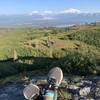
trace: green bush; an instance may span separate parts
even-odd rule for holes
[[[55,62],[55,60],[52,64],[51,67],[60,66],[63,70],[65,73],[71,74],[82,75],[97,74],[98,72],[98,75],[100,71],[99,68],[96,68],[97,65],[98,67],[95,56],[91,55],[92,54],[84,55],[78,52],[74,51],[72,52],[66,53],[65,57],[63,57],[59,58],[59,60]],[[94,73],[95,70],[96,73]]]
[[[82,30],[76,33],[75,33],[68,35],[69,39],[73,40],[74,39],[85,42],[85,43],[96,46],[96,47],[100,47],[100,29],[95,30],[91,29],[93,30],[87,29],[89,30]]]

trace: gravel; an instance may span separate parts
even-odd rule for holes
[[[100,76],[92,76],[83,78],[79,81],[74,83],[74,82],[69,83],[67,82],[68,80],[66,76],[65,79],[67,79],[67,81],[65,81],[66,83],[67,84],[65,90],[66,88],[66,92],[70,92],[69,93],[73,99],[71,100],[100,100]],[[0,86],[0,100],[25,100],[25,99],[23,95],[23,89],[25,88],[26,80],[16,80],[15,82],[9,83],[4,84],[6,85]],[[37,80],[46,80],[46,78],[47,77],[43,76],[34,77],[36,76],[32,77],[32,82],[36,81]],[[85,95],[84,93],[85,91]]]

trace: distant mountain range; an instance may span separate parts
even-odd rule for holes
[[[74,12],[70,12],[52,13],[48,12],[42,13],[34,12],[29,14],[15,15],[0,15],[0,26],[2,27],[7,26],[5,27],[12,26],[27,26],[42,27],[46,27],[59,26],[57,27],[63,26],[75,24],[80,24],[94,22],[100,21],[100,13],[84,13]]]

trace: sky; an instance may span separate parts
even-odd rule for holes
[[[25,14],[33,12],[36,13],[39,11],[40,12],[49,12],[47,13],[55,12],[66,11],[66,12],[70,11],[87,12],[93,13],[94,12],[100,12],[100,0],[0,0],[0,14]]]

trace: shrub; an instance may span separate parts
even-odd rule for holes
[[[69,39],[73,40],[74,39],[82,41],[88,44],[93,45],[97,47],[100,47],[100,29],[95,30],[91,30],[87,29],[89,30],[82,30],[77,33],[75,33],[68,35]]]
[[[66,53],[66,56],[64,57],[59,58],[59,60],[55,62],[55,60],[52,64],[51,67],[58,66],[60,66],[63,70],[65,73],[72,74],[81,75],[85,75],[94,74],[94,70],[97,72],[95,73],[99,73],[100,70],[99,70],[96,68],[97,64],[95,56],[89,55],[84,55],[78,52],[75,51],[73,52]]]

